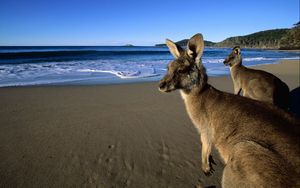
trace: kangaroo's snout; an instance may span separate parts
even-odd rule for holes
[[[227,66],[232,66],[232,61],[234,60],[234,56],[231,56],[230,54],[230,56],[226,58],[223,62],[224,65]]]
[[[159,91],[164,92],[170,92],[176,89],[173,84],[169,84],[171,83],[169,82],[164,79],[162,79],[159,83]]]
[[[229,66],[230,64],[228,60],[227,59],[223,61],[223,63],[225,66]]]
[[[160,81],[159,84],[159,90],[162,90],[160,91],[164,90],[164,89],[166,86],[166,82],[164,81]]]

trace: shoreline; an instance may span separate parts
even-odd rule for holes
[[[133,187],[180,187],[213,186],[220,187],[221,177],[223,166],[215,150],[212,154],[216,163],[214,175],[206,177],[201,170],[201,146],[199,136],[186,112],[185,107],[179,92],[165,94],[158,91],[157,82],[112,85],[64,86],[32,86],[0,88],[0,182],[0,187]],[[287,83],[291,90],[299,87],[299,61],[295,60],[274,64],[262,65],[253,68],[266,70],[274,74]],[[233,93],[233,86],[230,76],[209,77],[209,83],[219,90]]]
[[[67,86],[65,87],[72,86],[76,87],[87,86],[96,86],[117,85],[137,84],[150,83],[154,83],[159,81],[159,79],[157,80],[149,79],[151,80],[141,80],[136,78],[130,79],[121,79],[117,77],[115,78],[109,78],[110,81],[93,81],[93,83],[88,83],[90,82],[86,80],[78,81],[72,81],[57,83],[44,84],[28,85],[24,85],[6,86],[0,87],[0,89],[3,88],[25,87],[62,87]],[[290,62],[299,62],[300,60],[300,59],[288,59],[286,60],[281,60],[277,62],[248,66],[255,69],[261,69],[267,71],[269,70],[264,66],[280,64]],[[209,76],[209,78],[211,78],[230,77],[230,71],[228,75],[217,75]],[[278,71],[274,71],[275,74],[278,74]],[[272,69],[271,72],[272,74]]]

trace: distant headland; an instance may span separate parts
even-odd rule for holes
[[[269,49],[292,50],[300,50],[300,22],[296,23],[298,24],[294,24],[294,27],[290,29],[286,28],[282,29],[275,29],[262,31],[243,36],[238,36],[230,37],[220,42],[204,41],[206,47],[230,47],[239,46],[243,48],[250,48]],[[188,39],[184,39],[175,43],[181,46],[186,46]],[[165,44],[157,44],[154,46],[165,46]]]

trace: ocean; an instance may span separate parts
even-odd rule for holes
[[[54,46],[48,47],[44,46],[42,47],[0,47],[0,87],[15,86],[42,85],[78,85],[101,84],[115,84],[139,82],[156,81],[160,79],[165,74],[167,65],[173,58],[166,47],[151,47],[111,46]],[[277,63],[283,59],[299,59],[299,53],[294,52],[248,49],[242,49],[243,64],[248,66]],[[207,70],[209,76],[220,76],[229,74],[229,68],[223,65],[224,58],[230,53],[231,49],[227,48],[205,48],[202,60]]]

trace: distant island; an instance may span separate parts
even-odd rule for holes
[[[263,31],[258,32],[243,36],[238,36],[230,37],[220,42],[215,43],[210,41],[204,41],[206,47],[230,47],[239,46],[243,48],[249,48],[272,49],[276,49],[289,50],[300,49],[300,22],[298,22],[293,28],[289,29],[285,28],[286,29],[275,29]],[[186,46],[188,39],[184,39],[175,43],[181,46]],[[165,44],[158,44],[154,46],[165,46]]]

